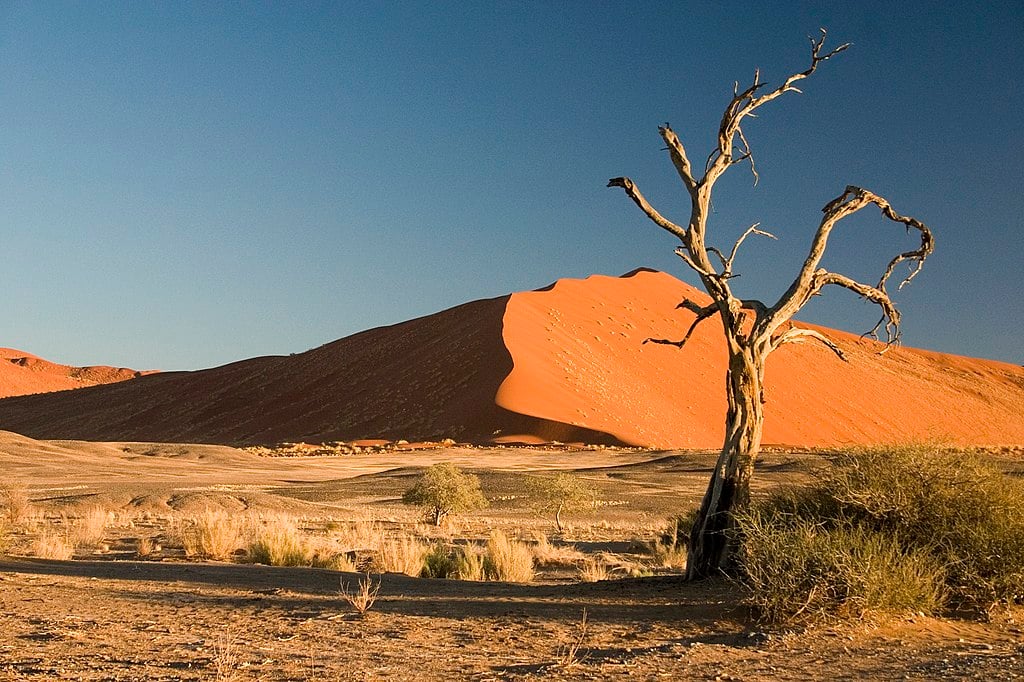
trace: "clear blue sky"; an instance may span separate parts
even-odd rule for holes
[[[852,50],[825,64],[799,95],[778,99],[747,127],[762,177],[757,188],[739,166],[719,184],[710,242],[727,245],[754,220],[780,236],[779,242],[751,242],[738,260],[740,294],[773,301],[793,278],[824,205],[851,183],[873,190],[933,227],[939,246],[918,279],[899,295],[907,345],[1024,363],[1024,146],[1023,141],[1024,3],[497,2],[201,3],[3,2],[0,6],[0,342],[62,362],[116,364],[140,368],[195,369],[257,355],[299,352],[357,331],[434,312],[463,302],[546,285],[555,279],[654,267],[696,281],[673,254],[673,239],[650,224],[607,178],[629,174],[664,213],[684,222],[687,200],[663,151],[656,125],[669,120],[697,159],[707,155],[734,80],[749,81],[756,66],[772,82],[808,65],[807,36],[825,25],[833,42],[854,42]],[[839,231],[825,265],[873,281],[895,251],[914,244],[899,228],[871,216]],[[802,315],[808,320],[859,332],[873,325],[877,310],[837,288]]]

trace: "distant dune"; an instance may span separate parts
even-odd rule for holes
[[[142,372],[130,369],[105,366],[94,366],[76,367],[54,363],[23,351],[7,348],[0,348],[0,398],[81,388],[96,385],[123,381],[141,376],[153,372]]]
[[[234,444],[374,438],[422,440],[446,438],[479,442],[606,442],[668,448],[720,446],[724,424],[725,356],[720,328],[713,318],[704,323],[684,348],[642,343],[647,337],[679,338],[693,314],[674,308],[684,297],[706,302],[706,296],[667,274],[643,270],[620,278],[594,275],[584,280],[561,280],[546,289],[471,303],[396,325],[369,330],[294,356],[255,358],[208,370],[155,374],[130,381],[56,394],[0,399],[0,428],[37,438],[190,442]],[[878,356],[879,345],[840,331],[825,330],[847,353],[846,364],[818,345],[788,345],[771,355],[767,370],[765,443],[805,446],[864,444],[929,439],[955,444],[1024,445],[1024,367],[901,347]]]

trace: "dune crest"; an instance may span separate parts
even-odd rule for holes
[[[96,385],[123,381],[154,372],[140,371],[103,365],[78,367],[55,363],[26,352],[9,348],[0,348],[0,398],[81,388]]]
[[[466,442],[565,442],[618,443],[665,448],[717,448],[724,429],[726,360],[721,330],[714,318],[704,322],[683,349],[644,342],[648,337],[679,339],[693,315],[675,307],[685,297],[704,303],[708,297],[666,273],[640,269],[621,277],[595,275],[583,280],[563,279],[543,289],[474,302],[400,324],[368,330],[293,356],[254,358],[203,371],[164,373],[81,390],[0,400],[0,427],[36,438],[241,444],[381,438],[415,441],[449,438]],[[846,364],[818,345],[788,345],[771,355],[767,367],[765,444],[823,446],[938,440],[952,444],[1024,445],[1024,367],[907,348],[878,355],[879,344],[821,327],[847,352]]]

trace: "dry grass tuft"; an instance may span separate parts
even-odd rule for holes
[[[69,523],[69,539],[75,546],[94,547],[99,545],[105,537],[107,527],[111,520],[111,513],[102,507],[94,506],[86,511],[82,516]]]
[[[238,649],[235,634],[230,631],[225,631],[217,636],[213,644],[213,665],[215,675],[214,679],[218,682],[232,682],[238,678],[239,662]]]
[[[301,533],[295,520],[287,517],[273,517],[256,525],[252,531],[248,546],[248,554],[252,562],[275,566],[311,566],[315,553],[308,538]]]
[[[534,560],[532,548],[525,543],[511,540],[499,530],[495,530],[491,534],[487,544],[487,550],[484,559],[484,568],[488,579],[506,582],[529,582],[533,580],[534,574]]]
[[[142,536],[137,539],[136,548],[136,555],[141,558],[146,558],[151,556],[158,552],[162,549],[151,536]]]
[[[414,577],[420,576],[423,570],[425,558],[429,550],[429,546],[418,538],[403,535],[394,537],[383,538],[375,553],[373,562],[380,572],[389,572],[400,573]]]
[[[3,510],[3,515],[11,525],[18,525],[25,521],[31,513],[32,505],[28,494],[27,487],[21,484],[7,484],[0,487],[0,504]]]
[[[360,520],[346,523],[333,522],[327,526],[328,537],[335,541],[346,551],[367,550],[374,550],[380,547],[385,538],[384,530],[380,523],[374,520]]]
[[[59,560],[70,560],[74,553],[74,545],[65,533],[45,528],[36,538],[32,544],[31,549],[32,555],[41,558]]]
[[[338,549],[336,539],[312,535],[300,529],[298,520],[289,516],[275,516],[262,520],[253,526],[249,533],[248,552],[249,558],[252,562],[276,566],[309,566],[349,571],[354,570],[354,563],[345,551]]]
[[[358,588],[350,590],[348,585],[342,579],[340,591],[343,599],[361,616],[365,615],[372,607],[376,600],[380,590],[382,582],[379,578],[375,585],[369,574],[366,574],[365,578],[359,579]]]
[[[590,557],[584,560],[578,567],[578,575],[581,581],[586,582],[598,582],[610,579],[610,574],[608,565],[599,559]]]
[[[244,547],[243,526],[243,519],[231,515],[224,511],[208,509],[198,514],[181,519],[179,523],[179,532],[184,550],[187,556],[218,560],[225,560],[238,550]]]
[[[583,658],[579,654],[587,634],[588,626],[587,610],[584,607],[583,611],[581,621],[578,627],[576,636],[565,646],[560,651],[558,658],[558,665],[564,670],[572,670],[583,662]]]
[[[556,566],[572,566],[577,564],[585,558],[583,553],[578,550],[574,545],[554,545],[550,543],[546,534],[539,532],[534,534],[535,543],[532,548],[535,560],[538,565],[551,567]]]
[[[6,517],[0,516],[0,554],[5,553],[11,547],[11,539],[10,537],[11,525]]]

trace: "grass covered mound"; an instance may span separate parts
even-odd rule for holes
[[[1024,596],[1024,482],[969,454],[947,452],[924,446],[849,451],[836,456],[819,481],[807,487],[783,490],[755,504],[738,518],[738,560],[742,579],[750,589],[752,603],[762,620],[779,623],[834,617],[858,617],[867,613],[937,612],[950,608],[984,611],[998,602],[1021,601]]]

